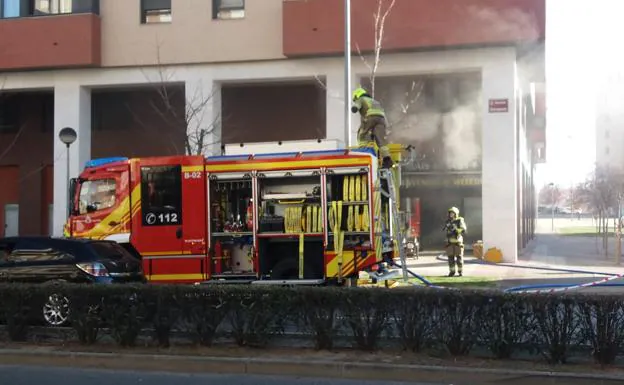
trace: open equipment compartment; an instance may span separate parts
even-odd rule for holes
[[[251,278],[256,276],[254,259],[253,238],[253,180],[250,175],[232,174],[222,174],[209,176],[209,191],[211,242],[211,271],[214,278],[230,277]]]
[[[310,170],[293,170],[265,171],[257,173],[259,206],[258,221],[258,242],[259,266],[261,279],[282,280],[311,279],[324,279],[324,225],[321,194],[321,178],[319,169]]]

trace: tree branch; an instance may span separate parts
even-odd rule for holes
[[[171,95],[170,86],[175,84],[173,71],[163,64],[160,53],[161,45],[157,40],[156,55],[157,81],[153,81],[143,72],[147,79],[154,87],[162,104],[162,109],[154,103],[150,103],[156,114],[171,128],[175,130],[184,129],[184,152],[188,155],[203,155],[211,145],[215,144],[218,140],[207,142],[207,138],[216,131],[220,123],[220,110],[208,123],[204,116],[209,105],[214,101],[215,91],[211,91],[209,95],[205,95],[203,87],[199,86],[192,92],[193,96],[189,96],[188,84],[184,85],[185,91],[183,116],[180,112],[179,106],[175,104],[174,95]]]

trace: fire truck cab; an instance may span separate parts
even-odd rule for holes
[[[65,227],[65,237],[115,240],[142,259],[144,273],[150,283],[197,283],[209,281],[245,282],[258,284],[283,283],[317,284],[354,282],[360,271],[376,270],[384,258],[393,258],[394,248],[388,237],[391,230],[391,200],[379,192],[378,159],[372,149],[345,150],[333,145],[317,141],[317,146],[300,142],[276,145],[272,143],[230,146],[224,156],[174,156],[139,158],[107,158],[88,161],[79,177],[70,183],[70,214]],[[267,152],[275,147],[286,148],[279,152]],[[309,147],[310,151],[290,151]]]

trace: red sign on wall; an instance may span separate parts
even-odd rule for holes
[[[489,99],[489,112],[491,113],[495,113],[508,112],[508,99]]]

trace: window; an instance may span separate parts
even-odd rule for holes
[[[48,241],[36,240],[25,240],[19,241],[17,245],[10,255],[8,261],[18,263],[39,262],[67,261],[75,259],[73,255],[56,247]]]
[[[181,166],[171,166],[142,167],[141,172],[141,192],[142,222],[144,226],[175,225],[180,225],[182,222],[182,199],[181,176]]]
[[[0,17],[5,18],[11,18],[20,16],[20,9],[21,7],[20,0],[0,0]]]
[[[55,14],[65,14],[72,13],[72,0],[34,0],[33,3],[34,16],[46,15]]]
[[[41,126],[43,132],[53,132],[54,128],[54,99],[53,95],[45,95],[42,99],[42,128]]]
[[[172,15],[171,0],[141,0],[141,24],[165,23],[169,23],[172,19]]]
[[[126,249],[117,243],[111,242],[91,242],[90,244],[98,256],[101,258],[112,260],[130,259],[134,258]]]
[[[12,95],[8,96],[7,95],[3,96],[0,96],[0,134],[7,133],[17,133],[19,129],[20,124],[19,120],[20,104],[17,97]]]
[[[213,0],[213,19],[240,19],[245,17],[245,0]]]
[[[80,191],[79,204],[79,214],[84,214],[95,211],[102,210],[113,207],[116,202],[116,183],[114,179],[99,179],[97,180],[89,180],[82,183]]]

